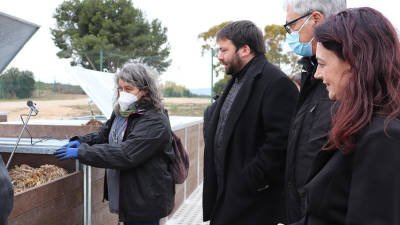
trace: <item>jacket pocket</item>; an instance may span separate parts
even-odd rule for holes
[[[246,175],[245,171],[242,171],[241,175],[240,173],[240,181],[242,182],[237,182],[238,192],[239,193],[248,196],[260,194],[265,192],[269,190],[270,186],[268,181],[266,180],[262,182],[258,182],[258,183],[251,179],[250,179],[248,175]]]

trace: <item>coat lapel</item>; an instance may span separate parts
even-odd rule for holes
[[[210,140],[209,143],[213,146],[214,144],[214,140],[218,123],[220,112],[222,106],[228,94],[230,89],[232,86],[234,82],[234,79],[230,79],[228,83],[222,95],[222,96],[219,97],[215,103],[216,105],[215,109],[211,113],[210,122],[210,130],[211,132],[209,138],[210,136]]]
[[[242,79],[246,79],[239,91],[232,105],[227,117],[227,122],[224,129],[223,133],[223,137],[221,151],[223,151],[223,154],[226,155],[229,144],[232,134],[239,119],[249,100],[251,94],[253,90],[254,82],[255,78],[262,72],[264,66],[267,62],[265,56],[258,56],[252,60],[254,60],[253,65],[250,66]],[[224,164],[222,168],[225,168],[225,159],[222,163]]]

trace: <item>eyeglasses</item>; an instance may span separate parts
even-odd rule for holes
[[[302,16],[298,18],[288,22],[282,26],[285,28],[285,29],[289,34],[292,33],[291,25],[292,25],[299,20],[304,18],[312,14],[313,13],[309,13],[307,14]]]

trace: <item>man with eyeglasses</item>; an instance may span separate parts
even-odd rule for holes
[[[298,55],[303,56],[299,61],[302,66],[300,95],[297,103],[296,114],[292,121],[288,142],[285,182],[286,212],[287,220],[285,224],[293,223],[299,220],[303,217],[305,209],[305,192],[303,187],[307,182],[307,176],[315,155],[320,151],[322,146],[326,143],[328,131],[331,123],[331,111],[332,101],[329,100],[327,91],[325,86],[321,81],[314,78],[314,74],[318,64],[315,56],[316,50],[316,42],[313,37],[314,29],[316,25],[321,23],[329,16],[337,13],[346,8],[346,0],[284,0],[284,7],[286,14],[286,23],[284,26],[287,32],[287,42],[293,51]]]

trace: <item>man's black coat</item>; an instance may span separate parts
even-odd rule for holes
[[[289,224],[297,221],[303,217],[305,212],[305,192],[303,187],[305,184],[313,161],[315,157],[327,141],[328,137],[328,133],[331,125],[331,110],[333,101],[329,99],[325,84],[320,80],[315,79],[314,76],[318,64],[315,56],[310,57],[304,57],[298,62],[303,65],[301,79],[301,89],[295,115],[294,115],[290,129],[288,140],[287,156],[285,180],[286,216],[286,223]]]
[[[220,161],[224,180],[223,185],[218,186],[214,162],[214,139],[221,107],[235,79],[229,82],[222,96],[211,106],[206,110],[204,118],[204,137],[205,145],[204,168],[203,207],[204,221],[211,220],[211,225],[275,224],[282,221],[283,207],[283,198],[282,194],[288,131],[291,119],[295,109],[298,95],[298,90],[289,78],[280,70],[268,62],[265,56],[256,56],[244,76],[245,80],[234,101],[228,114],[223,135],[222,147],[218,150],[223,152],[225,157]]]

